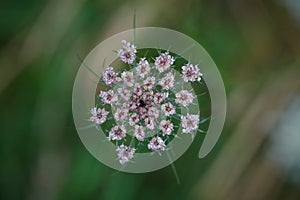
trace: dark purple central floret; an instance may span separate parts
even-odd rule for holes
[[[141,107],[145,107],[146,105],[146,104],[143,100],[139,100],[140,106]]]

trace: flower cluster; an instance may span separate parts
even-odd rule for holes
[[[135,140],[140,144],[145,144],[150,151],[166,151],[168,137],[176,134],[174,132],[177,126],[174,123],[174,119],[180,119],[183,133],[190,134],[198,130],[199,122],[199,114],[191,114],[181,115],[178,109],[182,108],[186,108],[195,101],[195,96],[189,91],[183,89],[174,93],[172,89],[176,83],[175,75],[171,70],[175,62],[175,58],[168,52],[160,53],[156,58],[148,59],[146,57],[138,58],[136,46],[122,39],[122,48],[116,52],[120,60],[131,66],[131,71],[116,72],[112,66],[106,66],[101,78],[109,90],[101,90],[98,96],[102,106],[109,105],[112,113],[100,106],[95,107],[90,110],[91,115],[90,121],[98,125],[105,123],[108,119],[113,118],[114,122],[110,121],[112,126],[107,132],[109,142],[113,141],[117,144],[116,152],[119,163],[123,165],[133,159],[134,155],[138,148],[133,141]],[[181,67],[181,77],[184,82],[189,82],[200,81],[202,76],[198,66],[189,63]],[[131,135],[130,144],[128,144],[128,135]]]
[[[200,71],[198,67],[198,65],[193,65],[189,63],[189,64],[182,66],[182,77],[185,82],[191,81],[192,82],[197,81],[195,80],[200,81],[203,74]]]
[[[136,47],[132,44],[124,40],[122,40],[122,50],[121,48],[118,52],[118,55],[123,62],[125,63],[132,64],[136,58],[136,51],[137,53]]]

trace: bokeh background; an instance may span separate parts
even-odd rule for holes
[[[217,1],[175,0],[130,1],[118,0],[48,0],[44,1],[30,0],[5,0],[0,3],[0,157],[0,200],[31,199],[53,200],[60,199],[98,199],[102,200],[165,199],[244,200],[281,199],[296,200],[300,199],[300,66],[299,62],[300,48],[300,0],[294,0],[221,0]],[[71,108],[73,82],[80,64],[77,55],[84,57],[101,41],[113,34],[131,28],[134,10],[136,10],[137,26],[159,26],[174,29],[188,35],[203,45],[215,61],[222,75],[226,88],[228,103],[228,112],[224,130],[216,146],[208,156],[201,160],[197,157],[200,144],[197,139],[189,149],[175,164],[181,183],[178,185],[170,166],[155,172],[143,174],[129,174],[115,171],[100,163],[90,155],[80,141],[73,123]]]

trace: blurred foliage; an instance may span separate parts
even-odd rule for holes
[[[2,159],[0,167],[0,199],[75,199],[105,199],[109,200],[122,199],[208,199],[220,189],[212,187],[207,190],[202,190],[201,180],[214,165],[214,161],[222,157],[223,146],[230,142],[231,135],[249,111],[248,109],[261,93],[261,89],[271,82],[267,82],[289,68],[300,58],[299,25],[283,4],[278,1],[239,1],[235,0],[203,1],[192,0],[184,1],[129,1],[113,0],[109,1],[59,0],[42,1],[30,0],[24,1],[13,0],[0,2],[0,110],[1,136],[0,155]],[[190,149],[175,163],[181,182],[178,186],[170,166],[158,171],[144,174],[127,174],[110,169],[96,160],[88,153],[77,135],[73,122],[71,108],[73,82],[80,64],[77,55],[84,57],[99,42],[113,34],[132,27],[131,20],[135,8],[137,12],[137,26],[160,26],[177,30],[190,36],[204,46],[215,61],[223,77],[228,95],[228,115],[223,134],[213,151],[204,159],[197,158],[201,142],[196,139]],[[276,180],[281,186],[279,191],[271,191],[275,194],[268,199],[300,199],[299,186],[291,184],[288,180]],[[227,196],[221,199],[243,199],[241,186],[244,180],[239,178],[235,183],[236,189],[231,191],[235,195]],[[230,176],[231,172],[219,166],[222,173]],[[261,147],[257,150],[255,158],[262,157]],[[255,145],[256,140],[249,140],[249,146]],[[243,170],[243,174],[247,174],[249,163]],[[236,163],[231,163],[233,170]]]

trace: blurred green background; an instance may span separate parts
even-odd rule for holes
[[[231,199],[256,199],[300,199],[300,68],[299,64],[300,46],[300,0],[278,0],[274,1],[260,0],[242,1],[236,0],[204,1],[188,0],[184,1],[160,0],[145,1],[95,0],[53,0],[49,1],[26,0],[5,0],[0,3],[0,120],[1,127],[0,164],[0,200],[31,199],[53,200],[58,199],[98,199],[102,200],[163,199]],[[170,166],[156,172],[141,174],[127,174],[110,169],[99,162],[90,155],[80,141],[73,123],[71,108],[73,82],[80,64],[77,55],[84,58],[93,47],[109,36],[132,27],[132,17],[135,9],[137,17],[137,27],[148,26],[156,26],[170,28],[185,33],[203,45],[215,61],[223,77],[227,93],[228,109],[225,127],[220,139],[216,146],[208,156],[201,160],[197,158],[200,143],[196,140],[186,153],[174,163],[182,183],[177,185],[175,177]]]

